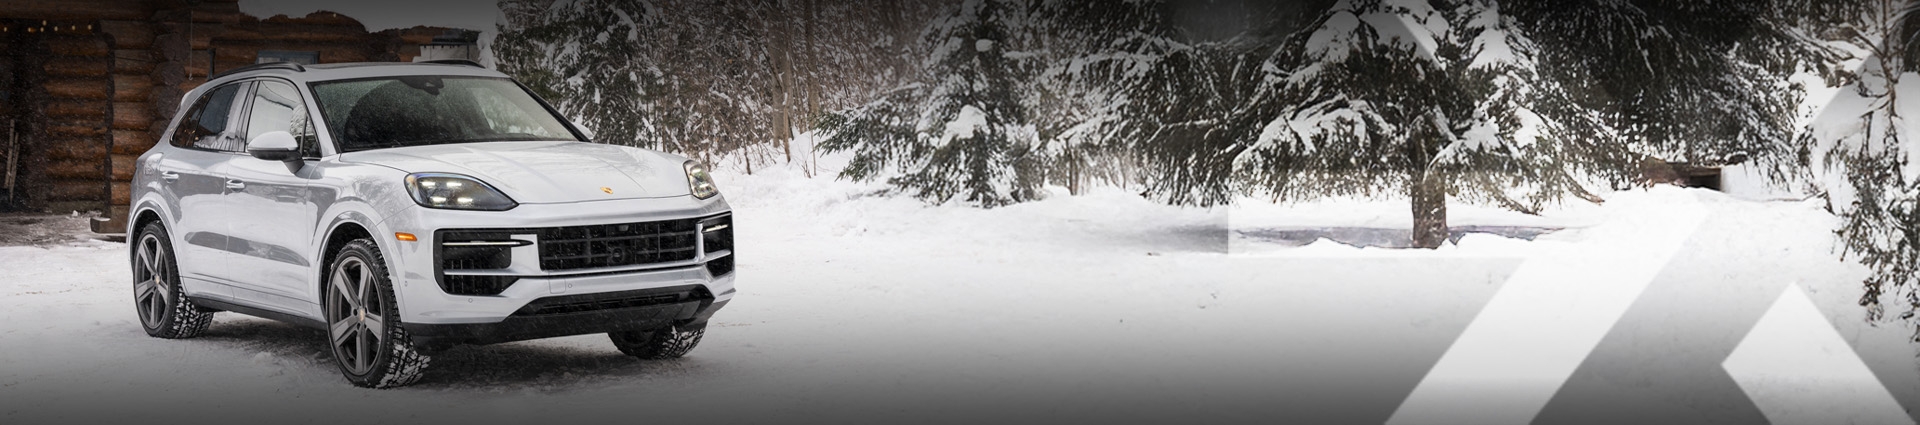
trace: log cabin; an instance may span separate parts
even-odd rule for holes
[[[123,232],[135,159],[157,141],[181,102],[182,95],[221,71],[251,64],[276,61],[318,63],[415,60],[426,48],[428,55],[476,54],[474,31],[424,26],[371,32],[351,17],[321,10],[302,17],[275,16],[262,19],[242,13],[236,0],[0,0],[0,115],[0,207],[1,211],[99,212],[95,232]]]

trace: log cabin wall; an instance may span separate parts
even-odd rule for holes
[[[14,132],[21,141],[18,187],[10,192],[15,202],[0,199],[0,210],[100,211],[112,221],[97,224],[96,230],[117,231],[124,227],[136,159],[160,139],[185,94],[219,72],[256,63],[268,55],[309,57],[319,63],[386,61],[409,61],[446,28],[418,27],[369,33],[361,23],[347,16],[321,11],[302,17],[275,16],[262,19],[241,13],[237,0],[0,0],[0,47],[7,49],[0,61],[0,112],[17,125]],[[4,156],[7,140],[0,137],[0,156]]]

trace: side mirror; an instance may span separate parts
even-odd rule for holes
[[[290,133],[283,131],[273,131],[261,134],[248,141],[246,149],[251,156],[265,160],[288,162],[300,160],[302,156],[297,141]]]

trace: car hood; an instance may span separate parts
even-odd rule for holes
[[[468,175],[494,186],[519,203],[532,204],[685,196],[690,194],[682,158],[645,149],[581,142],[488,142],[392,148],[341,154],[342,162],[383,165],[411,173],[434,172]]]

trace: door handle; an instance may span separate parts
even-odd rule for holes
[[[225,188],[229,190],[238,191],[244,190],[246,186],[244,182],[239,180],[228,180],[225,184]]]
[[[178,180],[180,176],[177,172],[169,171],[164,171],[160,173],[160,178],[166,182],[174,182]]]

